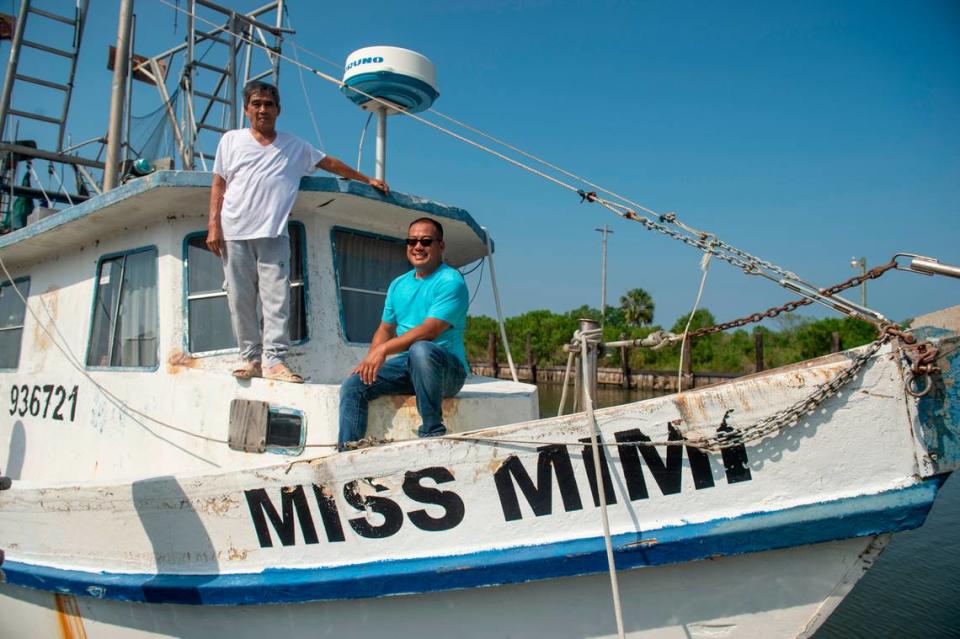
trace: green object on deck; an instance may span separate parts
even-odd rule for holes
[[[25,196],[18,196],[15,200],[12,206],[10,220],[4,220],[9,222],[9,228],[13,231],[17,230],[26,226],[28,216],[34,209],[34,202],[32,198]],[[30,176],[29,172],[25,173],[21,182],[22,186],[27,187],[31,186]]]

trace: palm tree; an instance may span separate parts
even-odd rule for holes
[[[628,291],[620,297],[620,305],[624,312],[624,318],[627,324],[638,327],[651,324],[653,320],[655,305],[650,294],[641,288],[636,288]]]

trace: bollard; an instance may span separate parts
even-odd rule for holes
[[[685,339],[683,351],[683,358],[681,364],[681,379],[678,385],[677,392],[687,389],[693,388],[694,384],[694,380],[692,370],[691,354],[692,346],[692,341],[688,335]]]
[[[630,354],[626,346],[620,346],[620,377],[621,375],[620,385],[623,390],[630,390]],[[620,333],[620,341],[622,342],[627,339],[627,333]]]
[[[581,352],[580,357],[583,366],[587,367],[586,372],[586,376],[589,381],[589,387],[586,389],[589,393],[593,401],[596,402],[597,394],[597,365],[599,346],[599,341],[590,340],[587,345],[587,352]],[[600,328],[599,322],[591,319],[581,319],[579,322],[579,330],[583,332]]]

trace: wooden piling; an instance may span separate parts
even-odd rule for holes
[[[532,347],[532,335],[528,332],[526,335],[526,355],[527,363],[530,373],[531,383],[536,384],[537,382],[537,366]]]
[[[621,385],[624,390],[628,390],[631,385],[630,377],[631,373],[629,365],[629,353],[626,346],[620,346],[621,366],[621,372],[622,378]],[[619,339],[622,341],[626,340],[626,333],[620,333]]]
[[[834,331],[831,335],[831,353],[841,352],[842,348],[842,345],[840,336],[840,332]]]
[[[755,372],[760,372],[765,370],[764,355],[764,341],[763,332],[759,330],[754,331],[755,353]]]
[[[497,336],[495,332],[491,331],[488,335],[488,361],[492,371],[492,377],[497,378],[499,377],[499,364],[497,360]]]

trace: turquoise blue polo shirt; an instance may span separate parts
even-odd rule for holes
[[[463,276],[455,269],[443,263],[427,277],[415,278],[416,271],[412,270],[396,278],[389,286],[381,321],[396,325],[396,332],[398,336],[421,324],[428,318],[439,319],[451,325],[432,341],[455,356],[463,363],[465,370],[469,372],[464,346],[464,332],[469,300],[468,292]]]

